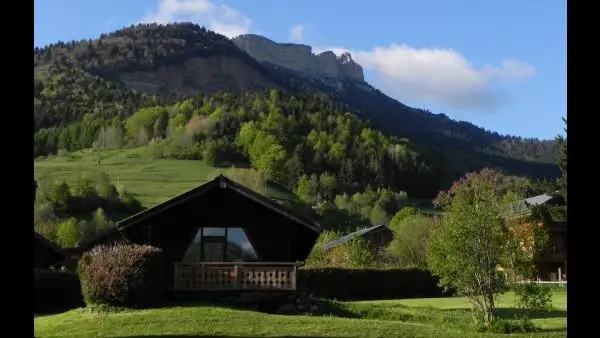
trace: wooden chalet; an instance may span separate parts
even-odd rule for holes
[[[322,250],[327,251],[345,243],[346,243],[359,236],[366,240],[370,247],[373,253],[377,253],[386,247],[393,238],[393,233],[386,225],[381,224],[359,230],[334,240],[324,245]]]
[[[121,221],[113,228],[80,246],[80,251],[86,251],[97,245],[115,243],[123,240],[140,244],[148,244],[162,249],[166,261],[165,282],[169,289],[177,291],[190,290],[205,291],[230,290],[296,290],[296,269],[308,256],[320,233],[319,225],[286,209],[277,203],[223,176],[219,176],[211,181],[174,198]]]
[[[546,281],[558,281],[562,282],[567,280],[567,223],[566,219],[551,219],[540,223],[548,232],[550,242],[547,249],[543,253],[536,263],[536,267],[538,279]],[[507,214],[510,218],[516,218],[525,217],[531,214],[533,207],[544,205],[550,208],[563,208],[566,217],[566,207],[563,199],[555,194],[542,194],[512,203]]]
[[[34,257],[34,268],[44,269],[52,267],[57,267],[65,260],[66,256],[65,252],[46,238],[35,231],[34,232],[34,239],[33,243]]]

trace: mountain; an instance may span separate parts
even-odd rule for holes
[[[539,177],[553,177],[558,175],[558,169],[553,163],[557,147],[555,141],[542,141],[501,135],[485,130],[467,122],[454,121],[446,116],[407,106],[391,98],[364,81],[362,67],[353,61],[350,53],[337,57],[332,51],[314,55],[310,46],[294,44],[280,44],[258,35],[244,35],[231,39],[190,23],[164,25],[146,24],[121,29],[93,40],[62,42],[34,49],[34,112],[36,133],[44,133],[53,128],[66,128],[70,123],[94,116],[106,119],[128,117],[141,107],[172,102],[176,99],[218,92],[241,93],[272,88],[294,93],[321,93],[372,124],[377,129],[389,135],[406,139],[428,151],[433,151],[445,157],[455,172],[463,172],[486,166],[499,167],[511,173]]]

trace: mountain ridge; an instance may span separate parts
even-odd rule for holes
[[[366,82],[357,81],[358,76],[339,76],[334,82],[315,73],[306,76],[301,67],[296,70],[281,66],[284,62],[260,61],[238,46],[233,40],[190,23],[165,25],[148,24],[127,27],[108,34],[102,34],[99,39],[65,43],[60,42],[41,48],[34,48],[34,84],[43,90],[50,83],[43,73],[51,69],[56,78],[65,67],[74,67],[99,78],[90,82],[97,83],[103,79],[121,88],[132,90],[138,94],[119,94],[124,95],[156,95],[160,97],[178,96],[182,97],[221,91],[240,92],[275,88],[297,92],[322,92],[347,105],[380,130],[446,153],[450,156],[468,156],[475,153],[488,158],[478,165],[504,166],[503,162],[515,162],[517,166],[521,166],[520,173],[535,171],[542,176],[553,176],[556,169],[552,162],[556,151],[555,142],[523,139],[487,131],[468,122],[453,120],[442,114],[433,114],[428,111],[407,106],[383,93]],[[36,130],[54,127],[52,123],[40,123],[48,110],[33,110],[36,117]],[[82,117],[85,113],[75,114],[71,111],[70,115]],[[127,114],[132,112],[119,112],[114,115]],[[332,68],[324,73],[333,74]]]

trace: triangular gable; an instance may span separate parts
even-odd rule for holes
[[[207,192],[217,189],[229,189],[250,199],[316,232],[322,231],[319,224],[304,217],[296,214],[286,208],[264,196],[257,193],[245,187],[220,174],[217,178],[162,203],[140,212],[118,222],[116,226],[86,242],[81,244],[80,247],[87,247],[104,237],[115,232],[120,232],[133,226],[159,213],[186,202]]]

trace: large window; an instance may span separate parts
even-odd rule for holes
[[[256,253],[243,228],[236,227],[218,228],[199,228],[192,243],[188,249],[183,259],[184,262],[230,262],[253,261],[257,259]]]

